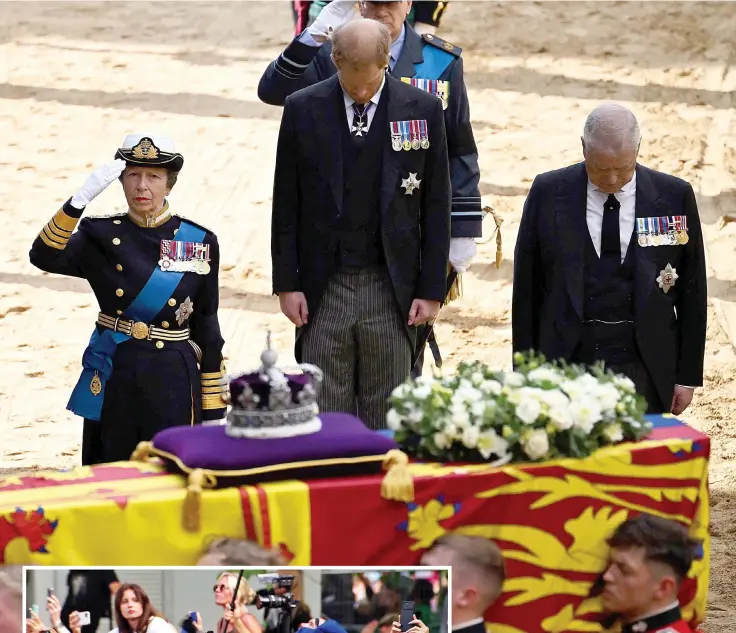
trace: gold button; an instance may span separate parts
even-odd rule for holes
[[[176,305],[176,301],[174,298],[170,298],[168,301],[168,305],[172,307]]]
[[[156,344],[156,346],[158,349],[162,349],[164,346],[164,342],[162,341],[157,341]]]
[[[122,315],[122,310],[117,310],[116,312],[118,316],[121,315]]]
[[[124,294],[124,293],[123,289],[118,289],[116,290],[116,294],[118,297],[122,297]]]
[[[121,221],[119,220],[114,220],[113,223],[117,225],[120,225],[121,223]]]
[[[114,238],[112,241],[113,245],[119,245],[121,242],[122,241],[118,238]]]
[[[162,327],[165,328],[169,328],[169,322],[165,321],[162,322]]]
[[[118,271],[122,271],[123,269],[122,265],[118,264],[116,266],[116,270]]]

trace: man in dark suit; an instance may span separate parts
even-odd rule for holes
[[[437,98],[386,75],[391,37],[386,26],[371,20],[357,20],[338,29],[333,36],[333,58],[339,74],[293,95],[286,99],[277,149],[272,222],[273,291],[279,296],[282,311],[298,328],[296,354],[299,361],[315,364],[326,373],[319,407],[326,411],[356,412],[371,428],[385,428],[386,401],[393,389],[409,377],[417,327],[435,316],[444,297],[450,233],[450,182],[442,105]]]
[[[549,358],[592,364],[601,360],[610,368],[629,377],[647,401],[650,413],[669,412],[681,414],[691,402],[694,388],[702,385],[707,311],[706,277],[703,240],[694,191],[687,182],[637,164],[641,136],[636,118],[628,109],[616,104],[602,104],[586,120],[582,142],[585,162],[537,176],[526,199],[515,252],[512,322],[514,352],[535,349]]]
[[[389,72],[393,77],[415,85],[442,99],[448,148],[452,189],[451,238],[449,257],[448,284],[468,269],[476,253],[475,238],[481,237],[483,215],[479,188],[480,174],[477,151],[470,119],[469,106],[460,48],[430,33],[421,36],[407,21],[414,4],[409,0],[395,0],[380,2],[366,1],[358,3],[361,17],[378,21],[387,26],[391,34]],[[283,105],[288,95],[333,76],[337,71],[331,57],[332,45],[328,37],[331,31],[359,16],[354,10],[354,0],[333,0],[322,9],[314,23],[295,37],[281,55],[268,66],[259,82],[258,95],[263,102],[274,105]],[[416,5],[430,5],[438,19],[443,3],[421,2]],[[429,341],[437,364],[441,363],[440,353],[431,335]],[[418,351],[415,372],[418,376],[422,370],[422,356]],[[426,340],[428,331],[419,338]]]

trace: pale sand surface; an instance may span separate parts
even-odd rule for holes
[[[286,1],[273,2],[209,3],[182,2],[78,3],[0,3],[0,209],[4,226],[0,264],[0,469],[66,468],[79,462],[80,421],[64,411],[96,313],[96,304],[84,281],[43,274],[29,265],[27,252],[37,232],[94,167],[110,158],[126,133],[154,129],[174,136],[187,161],[170,201],[175,210],[206,224],[218,233],[222,247],[221,318],[229,369],[256,366],[268,327],[283,361],[290,361],[293,332],[270,292],[269,219],[275,142],[281,110],[258,102],[255,86],[263,70],[290,38],[291,21]],[[709,629],[736,630],[734,554],[728,540],[736,531],[736,355],[732,344],[736,333],[736,222],[719,229],[719,216],[736,211],[736,118],[734,114],[736,9],[733,3],[455,2],[449,8],[441,35],[463,47],[473,122],[483,171],[482,192],[504,217],[505,259],[499,271],[494,267],[495,243],[485,244],[465,283],[465,298],[445,310],[437,333],[448,365],[473,357],[501,367],[510,361],[510,307],[513,246],[524,197],[535,174],[579,160],[579,134],[585,115],[599,100],[617,99],[635,109],[644,131],[641,162],[690,180],[698,193],[709,258],[710,317],[704,389],[698,390],[687,421],[712,436],[713,564]],[[121,190],[115,185],[94,201],[90,213],[105,214],[123,210]]]

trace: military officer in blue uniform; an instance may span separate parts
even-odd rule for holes
[[[47,272],[87,279],[101,309],[82,360],[83,370],[66,408],[84,418],[82,463],[89,464],[128,460],[139,442],[150,440],[155,433],[168,427],[221,419],[225,417],[223,345],[218,319],[218,283],[219,249],[216,235],[198,224],[173,214],[167,199],[184,162],[170,138],[150,134],[128,135],[113,161],[100,166],[51,219],[36,238],[30,252],[30,263]],[[80,218],[89,203],[114,181],[120,179],[129,211],[111,216]]]
[[[480,175],[477,150],[470,121],[469,105],[464,79],[461,49],[431,34],[420,35],[405,21],[412,8],[412,1],[395,0],[386,2],[359,2],[361,16],[383,22],[391,31],[392,43],[388,72],[394,77],[437,95],[443,101],[452,190],[450,264],[448,289],[457,273],[465,272],[476,252],[475,238],[481,237],[483,216],[479,187]],[[288,96],[301,89],[327,79],[337,72],[331,57],[331,43],[327,36],[343,24],[357,17],[352,0],[334,0],[324,7],[315,21],[289,44],[283,53],[269,65],[259,82],[258,95],[263,102],[273,105],[283,105]],[[420,343],[414,373],[421,373],[422,358]],[[438,351],[434,345],[435,362],[440,362]]]

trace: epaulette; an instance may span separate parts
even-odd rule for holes
[[[103,215],[90,215],[85,217],[90,220],[96,220],[107,219],[118,218],[127,215],[127,212],[120,212],[118,213],[109,214]]]
[[[459,57],[462,52],[461,48],[432,34],[427,33],[422,35],[422,39],[427,43],[440,49]]]
[[[200,223],[182,215],[178,214],[174,214],[174,216],[182,220],[186,220],[187,222],[204,230],[214,235],[214,231]]]

